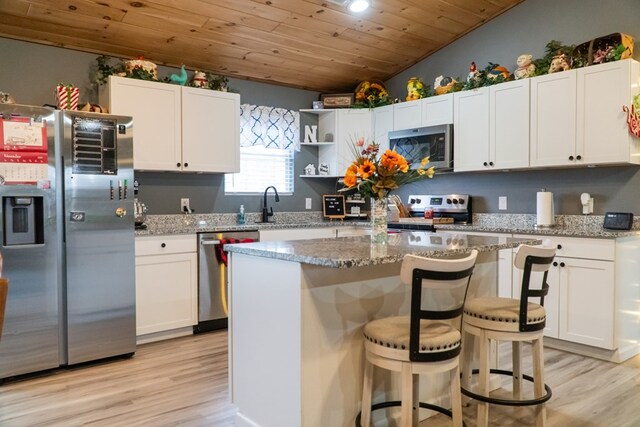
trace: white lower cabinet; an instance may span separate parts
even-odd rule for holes
[[[554,262],[548,274],[549,293],[545,299],[545,307],[547,314],[545,336],[610,350],[618,348],[614,339],[615,331],[615,314],[616,310],[614,301],[616,285],[615,273],[615,243],[614,239],[558,238],[547,236],[534,236],[542,239],[549,238],[558,248]],[[513,292],[514,298],[519,297],[521,282],[521,271],[514,268]],[[533,237],[524,235],[517,235],[513,237]],[[532,282],[540,283],[539,279]]]
[[[138,336],[172,330],[191,326],[197,324],[197,247],[195,235],[169,235],[167,236],[137,236],[135,240],[136,256],[136,330]]]

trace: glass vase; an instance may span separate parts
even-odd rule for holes
[[[371,234],[371,242],[375,244],[387,244],[388,240],[387,225],[387,198],[378,199],[372,198],[371,201],[371,223],[372,227]]]

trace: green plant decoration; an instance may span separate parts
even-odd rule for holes
[[[95,81],[100,85],[106,84],[109,76],[115,74],[117,74],[125,72],[125,68],[122,62],[115,66],[108,65],[111,58],[104,55],[102,55],[96,58],[97,66],[97,71],[95,77]]]
[[[535,71],[530,77],[548,74],[549,69],[551,62],[556,55],[561,54],[565,54],[568,58],[572,58],[572,53],[575,48],[575,45],[567,46],[569,45],[563,45],[560,41],[552,40],[546,45],[544,57],[534,60],[533,63],[536,67]],[[572,64],[572,68],[581,67],[588,64]]]

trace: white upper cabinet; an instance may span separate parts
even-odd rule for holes
[[[639,62],[629,59],[583,68],[577,70],[577,124],[576,163],[592,164],[623,163],[640,163],[640,144],[637,138],[632,137],[628,130],[626,115],[622,109],[623,104],[629,106],[640,85]]]
[[[133,117],[134,122],[134,168],[148,170],[164,170],[177,171],[181,170],[181,146],[175,142],[181,140],[182,127],[181,116],[181,91],[179,86],[120,77],[110,76],[106,91],[101,94],[101,103],[108,104],[110,113]]]
[[[490,87],[490,123],[489,156],[489,168],[506,169],[525,168],[529,166],[529,128],[530,106],[530,79],[525,79],[496,85]]]
[[[239,158],[240,100],[238,94],[196,88],[184,87],[182,91],[182,148],[183,170],[187,171],[210,172],[239,172]]]
[[[391,148],[389,144],[389,138],[388,133],[393,130],[394,124],[394,105],[388,105],[386,106],[380,107],[373,109],[373,124],[374,128],[373,137],[374,141],[380,145],[380,151],[383,152]]]
[[[101,94],[101,101],[109,105],[110,111],[114,114],[132,116],[134,121],[134,170],[146,170],[198,172],[239,172],[239,130],[240,98],[238,94],[227,93],[113,76],[110,76],[107,87]]]
[[[420,100],[421,106],[421,127],[433,126],[453,123],[453,105],[454,93],[450,93],[426,98]]]
[[[394,115],[393,130],[401,130],[417,128],[422,126],[422,105],[421,100],[416,100],[412,101],[402,102],[393,105]]]
[[[489,162],[489,113],[490,93],[489,87],[454,93],[454,171],[470,171],[486,169]]]
[[[638,62],[628,59],[534,78],[531,83],[531,166],[580,166],[598,164],[611,164],[640,163],[640,143],[629,134],[622,106],[631,104],[634,95],[638,92],[640,71]]]
[[[576,88],[577,74],[576,69],[533,78],[531,82],[531,122],[530,145],[530,166],[547,166],[568,165],[575,162],[576,126]]]

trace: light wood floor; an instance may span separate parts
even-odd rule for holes
[[[233,426],[234,409],[229,401],[228,391],[227,332],[221,331],[139,346],[134,358],[76,368],[59,370],[53,373],[19,381],[7,381],[0,388],[0,427],[26,426],[204,426],[227,427]],[[640,356],[621,364],[608,363],[546,348],[545,353],[547,383],[553,388],[553,396],[548,406],[548,427],[619,427],[640,425]],[[530,408],[514,408],[491,406],[490,413],[492,426],[516,426],[533,425]],[[451,421],[437,415],[421,423],[421,427],[449,426]],[[467,427],[475,426],[475,403],[467,403],[464,409]]]

